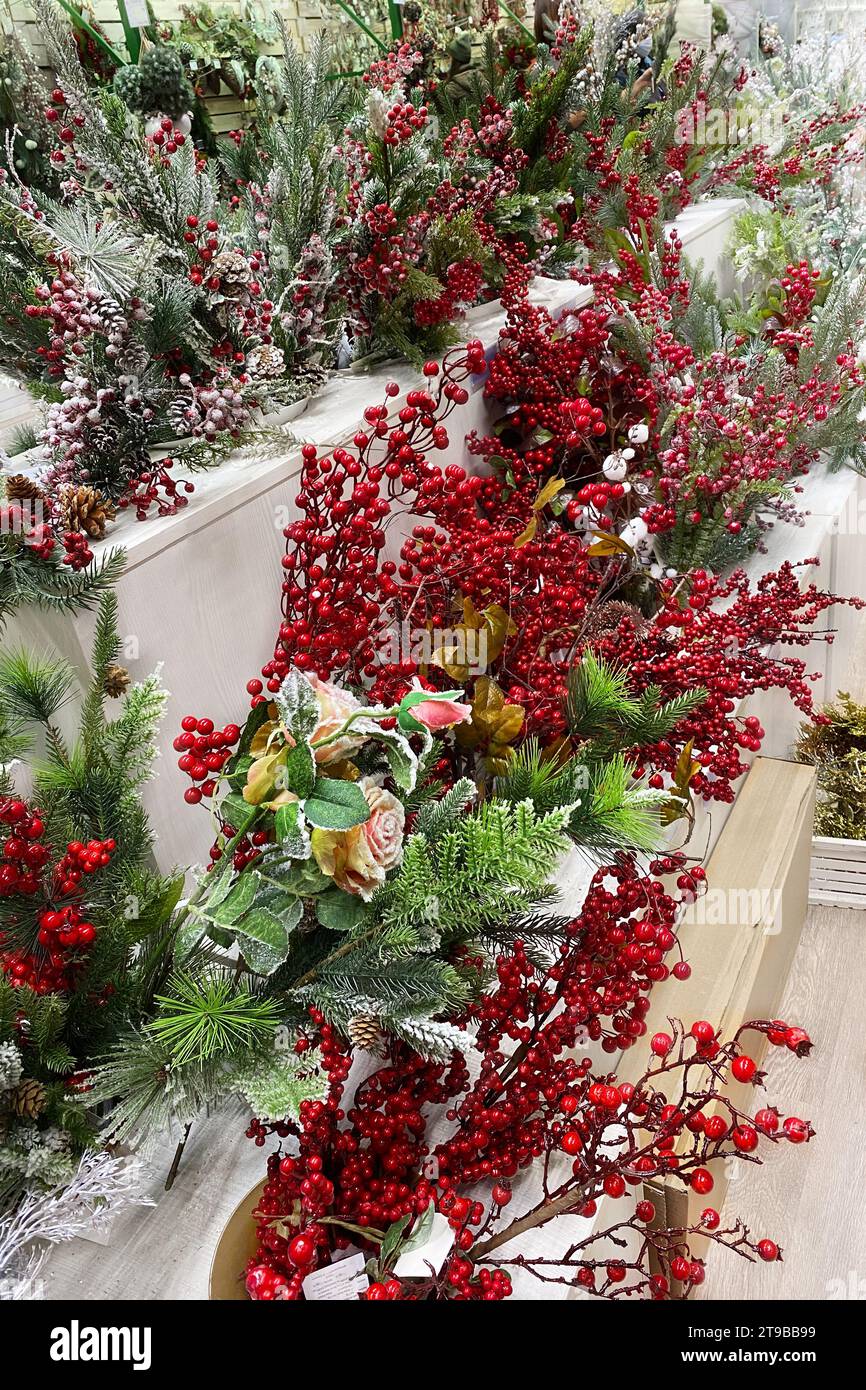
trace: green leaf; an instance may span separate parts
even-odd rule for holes
[[[291,803],[278,807],[275,818],[275,827],[277,838],[285,851],[290,857],[304,859],[309,858],[311,853],[310,840],[299,803]]]
[[[357,927],[364,920],[367,910],[366,904],[358,896],[347,893],[338,888],[334,887],[321,894],[316,901],[317,918],[321,925],[332,930],[347,932]]]
[[[432,1200],[422,1213],[412,1233],[400,1247],[400,1254],[402,1255],[417,1249],[426,1244],[433,1226],[434,1212],[434,1205]]]
[[[303,910],[303,903],[296,898],[281,918],[264,908],[255,907],[246,914],[239,925],[235,928],[239,946],[248,965],[258,974],[270,975],[281,965],[288,955],[290,935],[300,921]]]
[[[192,911],[177,933],[174,946],[174,959],[176,963],[181,963],[186,960],[195,949],[206,932],[206,919]]]
[[[381,744],[383,753],[387,760],[395,783],[403,792],[411,792],[415,788],[418,765],[418,759],[404,734],[398,729],[384,729],[374,721],[359,720],[356,725],[371,739]]]
[[[207,896],[204,901],[203,911],[209,911],[225,900],[232,886],[233,874],[233,864],[232,857],[224,855],[217,865],[206,876],[208,891]]]
[[[254,870],[240,875],[223,902],[214,907],[209,903],[205,910],[208,916],[217,926],[233,927],[238,920],[252,905],[261,882]]]
[[[234,792],[231,792],[221,800],[219,808],[221,818],[228,824],[237,829],[240,825],[249,815],[252,808],[242,797]]]
[[[322,829],[345,830],[366,822],[370,816],[370,808],[362,790],[356,783],[318,776],[313,792],[304,805],[304,811],[307,819],[312,825]]]
[[[411,1219],[411,1213],[401,1217],[388,1228],[382,1241],[379,1253],[380,1266],[384,1273],[389,1268],[392,1258],[400,1246],[403,1232]]]
[[[279,790],[288,790],[303,799],[309,796],[313,790],[316,779],[316,772],[313,754],[307,742],[297,744],[289,750],[285,763],[282,767],[277,769],[277,786]]]

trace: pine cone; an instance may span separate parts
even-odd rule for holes
[[[634,605],[620,600],[612,600],[602,603],[589,613],[583,631],[584,641],[589,644],[617,631],[623,618],[627,617],[631,619],[636,634],[642,634],[649,625],[647,620]]]
[[[8,501],[45,500],[45,494],[42,489],[33,479],[21,474],[2,475]]]
[[[11,1108],[13,1113],[20,1118],[34,1120],[38,1118],[45,1106],[47,1097],[45,1088],[40,1082],[33,1079],[22,1080],[11,1094]]]
[[[352,1019],[348,1026],[348,1032],[349,1038],[353,1045],[364,1050],[371,1051],[375,1050],[382,1036],[380,1024],[376,1016],[371,1014],[359,1014]]]
[[[246,364],[249,371],[254,375],[260,377],[281,377],[285,369],[284,354],[279,347],[267,344],[263,344],[248,355]]]
[[[59,491],[56,501],[56,507],[59,521],[64,529],[83,532],[92,539],[100,539],[104,536],[107,523],[115,518],[116,512],[115,506],[96,489],[86,485],[65,484]]]
[[[129,687],[131,678],[126,668],[112,662],[106,670],[103,688],[106,695],[112,698],[118,698],[124,694]]]
[[[239,297],[253,276],[246,256],[238,249],[229,249],[216,255],[210,264],[210,274],[219,277],[221,293],[227,297]]]

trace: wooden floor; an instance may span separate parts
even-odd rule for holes
[[[818,1135],[805,1146],[777,1145],[762,1166],[739,1164],[728,1187],[724,1216],[741,1216],[756,1238],[771,1236],[783,1249],[782,1265],[752,1264],[726,1251],[711,1250],[702,1297],[721,1300],[866,1298],[866,1025],[866,911],[812,906],[793,965],[780,1014],[787,1022],[805,1027],[816,1044],[810,1058],[799,1061],[785,1050],[771,1049],[766,1086],[767,1103],[811,1121]]]
[[[243,1135],[248,1115],[239,1105],[194,1125],[172,1191],[164,1192],[164,1183],[176,1145],[172,1142],[161,1145],[147,1165],[146,1189],[156,1205],[131,1209],[116,1218],[105,1244],[77,1239],[54,1250],[42,1272],[44,1298],[51,1300],[199,1300],[208,1298],[208,1276],[214,1247],[234,1208],[264,1176],[264,1151]]]

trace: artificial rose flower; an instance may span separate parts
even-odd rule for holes
[[[367,901],[384,881],[388,871],[397,866],[402,858],[405,817],[404,808],[397,798],[382,786],[378,778],[364,777],[358,784],[363,791],[370,809],[370,817],[367,822],[345,831],[313,830],[311,838],[313,855],[321,871],[333,880],[336,886]]]
[[[451,696],[460,693],[456,691],[441,693],[425,691],[416,678],[412,690],[402,700],[398,721],[404,729],[411,731],[423,728],[433,732],[472,720],[472,705],[455,701]]]
[[[327,681],[319,679],[316,675],[308,675],[307,678],[314,691],[319,707],[319,721],[311,737],[312,744],[335,733],[350,715],[362,708],[361,703],[349,692]],[[322,766],[345,758],[366,741],[367,735],[360,732],[356,734],[350,733],[323,748],[315,750],[315,761]]]

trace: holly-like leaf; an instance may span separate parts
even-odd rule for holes
[[[346,830],[366,822],[370,816],[370,809],[363,791],[356,783],[318,775],[313,791],[304,804],[304,813],[309,823],[318,828],[332,830]]]
[[[191,912],[176,933],[173,952],[175,961],[179,964],[185,961],[196,948],[206,932],[207,926],[205,918]]]
[[[308,742],[298,744],[289,750],[283,767],[277,769],[276,783],[279,789],[291,792],[303,799],[309,796],[315,784],[316,774],[314,758]]]
[[[308,679],[301,672],[289,671],[274,699],[281,721],[298,744],[307,741],[319,722],[319,707],[315,692]]]
[[[235,755],[229,766],[233,769],[238,759],[246,756],[255,737],[260,729],[272,716],[272,708],[264,699],[250,711],[244,726]]]
[[[538,528],[538,520],[537,516],[534,512],[524,529],[514,541],[514,548],[518,549],[524,546],[534,539]]]
[[[701,770],[700,764],[694,761],[692,756],[693,740],[689,740],[679,754],[674,771],[674,793],[670,800],[661,808],[661,821],[663,825],[668,825],[688,814],[691,801],[690,783]]]
[[[455,639],[453,643],[436,650],[430,658],[431,664],[439,667],[452,679],[463,683],[474,673],[484,670],[500,656],[509,637],[516,634],[517,629],[506,610],[498,604],[493,604],[479,612],[470,598],[464,597],[462,601],[463,621],[451,629]]]
[[[433,1229],[435,1206],[431,1200],[418,1218],[410,1236],[400,1245],[400,1255],[405,1254],[420,1248],[426,1244]]]
[[[232,927],[251,906],[254,900],[258,886],[257,875],[253,872],[240,874],[224,901],[215,906],[209,902],[204,909],[209,919],[219,926]]]
[[[381,1243],[379,1254],[379,1263],[383,1274],[389,1270],[393,1262],[393,1258],[401,1244],[403,1233],[411,1218],[411,1213],[401,1217],[389,1226]]]
[[[239,947],[246,962],[254,972],[266,976],[273,973],[287,957],[291,933],[299,923],[303,910],[303,903],[296,898],[279,918],[266,908],[253,907],[244,917],[240,925],[235,929]]]
[[[539,492],[533,502],[532,507],[534,512],[539,512],[554,499],[557,495],[565,486],[565,480],[559,477],[555,477],[550,479]]]
[[[597,538],[588,548],[587,554],[595,557],[610,556],[619,554],[634,558],[635,553],[632,547],[626,542],[612,533],[600,530],[596,530],[591,533]]]
[[[275,816],[275,829],[278,840],[285,853],[293,858],[304,859],[309,858],[311,853],[310,838],[300,806],[296,801],[278,807]]]
[[[321,925],[331,930],[346,932],[355,929],[366,918],[367,906],[360,897],[345,892],[336,886],[317,896],[316,903],[317,918]]]
[[[688,796],[690,783],[701,770],[700,764],[694,761],[692,754],[694,741],[690,739],[685,745],[679,754],[674,771],[674,787],[682,796]]]
[[[220,816],[223,823],[236,828],[249,817],[250,807],[242,795],[232,792],[222,799],[219,805]]]
[[[355,722],[355,727],[382,746],[382,751],[388,762],[391,773],[397,786],[404,792],[411,792],[415,787],[418,765],[418,759],[405,735],[399,728],[385,729],[374,720],[362,719]],[[432,742],[428,732],[427,737]]]

